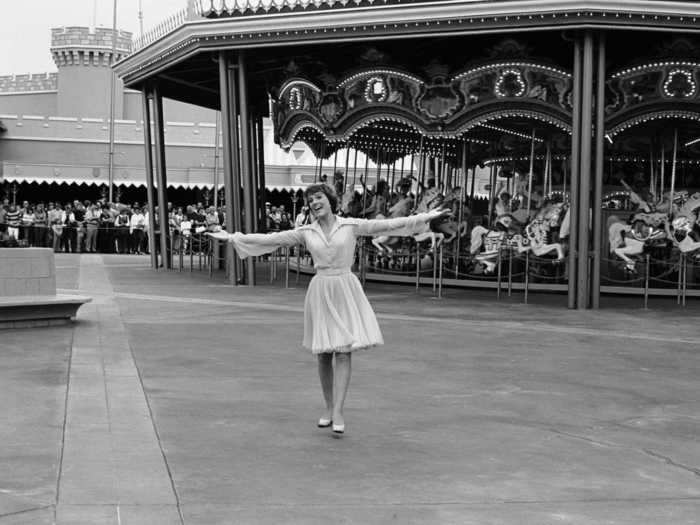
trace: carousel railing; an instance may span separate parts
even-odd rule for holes
[[[412,240],[389,255],[381,252],[365,238],[356,247],[353,269],[364,286],[368,280],[413,283],[417,291],[423,286],[430,286],[436,297],[441,298],[445,286],[494,288],[496,299],[512,297],[515,291],[523,292],[523,302],[527,304],[532,291],[564,291],[567,283],[567,262],[548,257],[537,256],[528,251],[520,253],[514,247],[502,247],[498,252],[494,271],[491,275],[476,271],[475,257],[467,253],[458,253],[454,245],[441,245],[434,249]],[[670,261],[647,254],[637,258],[637,273],[623,273],[624,262],[618,258],[601,258],[601,265],[613,269],[601,276],[601,288],[602,292],[642,295],[644,309],[648,308],[651,295],[667,295],[674,289],[677,304],[685,308],[690,289],[695,296],[700,290],[696,276],[700,275],[700,261],[686,254],[678,253]],[[173,269],[180,271],[208,271],[209,277],[213,278],[216,268],[228,270],[230,253],[221,247],[221,243],[203,234],[192,234],[185,243],[176,236],[172,242]],[[266,256],[256,258],[257,263],[267,265],[270,284],[283,278],[285,287],[289,287],[291,278],[298,286],[302,274],[313,274],[313,260],[302,245],[291,248],[281,248]],[[594,259],[591,254],[588,266],[590,273]]]

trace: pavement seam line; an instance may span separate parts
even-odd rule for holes
[[[671,458],[658,453],[652,450],[648,449],[641,449],[644,453],[652,457],[659,459],[672,466],[692,473],[696,476],[700,477],[700,469],[682,464],[675,461]]]
[[[64,414],[61,435],[61,441],[59,457],[58,473],[56,483],[56,493],[54,507],[54,523],[57,523],[58,516],[57,515],[60,498],[60,489],[63,471],[63,467],[66,439],[69,399],[71,384],[70,378],[73,360],[75,336],[75,326],[71,332],[70,348],[69,352],[66,376],[66,385],[64,403]]]
[[[19,510],[14,512],[4,513],[0,514],[0,518],[5,518],[24,514],[38,511],[53,508],[55,514],[56,505],[50,504],[51,505],[46,505]],[[55,521],[55,515],[54,517],[54,523]]]
[[[144,398],[145,403],[149,414],[149,417],[168,476],[173,493],[181,525],[185,525],[185,522],[180,499],[171,468],[164,450],[161,437],[156,424],[154,415],[148,395],[146,393],[146,388],[144,384],[142,374],[134,354],[132,345],[129,340],[129,335],[126,329],[122,316],[121,308],[116,304],[119,314],[120,323],[124,329],[126,341],[129,351]]]

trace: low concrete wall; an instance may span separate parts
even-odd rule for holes
[[[54,251],[48,248],[0,248],[0,297],[19,296],[47,296],[56,295],[56,284]]]

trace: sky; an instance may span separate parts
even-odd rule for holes
[[[95,18],[97,26],[112,28],[113,0],[33,0],[26,2],[15,0],[0,0],[0,75],[53,72],[57,70],[50,53],[51,28],[66,26],[91,26]],[[148,31],[169,16],[186,7],[187,0],[141,0],[144,31]],[[139,0],[117,0],[117,27],[133,33],[135,37],[139,35]]]

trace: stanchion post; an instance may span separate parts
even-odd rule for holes
[[[297,247],[297,270],[295,283],[298,287],[300,280],[300,276],[301,256],[301,252],[302,246],[300,243]]]
[[[439,260],[439,271],[438,292],[438,298],[442,297],[443,274],[443,244],[440,245]]]
[[[509,248],[508,251],[508,297],[512,297],[512,270],[513,254],[513,250]]]
[[[289,278],[290,262],[289,247],[285,247],[285,288],[289,288]]]
[[[418,242],[416,242],[416,292],[420,291],[419,290],[420,282],[420,247]]]
[[[497,257],[497,299],[501,300],[500,299],[501,293],[502,267],[501,269],[502,256],[502,248],[499,246]]]
[[[683,257],[683,278],[682,301],[682,306],[684,307],[686,306],[687,286],[687,272],[688,262],[686,254],[684,252]]]
[[[677,292],[677,304],[681,306],[682,283],[682,278],[684,258],[684,254],[682,252],[680,255],[678,266]]]
[[[525,265],[524,288],[524,304],[528,304],[529,279],[529,249],[525,254]]]
[[[644,294],[644,309],[648,309],[649,282],[650,266],[650,254],[647,253],[645,257],[645,271]]]

